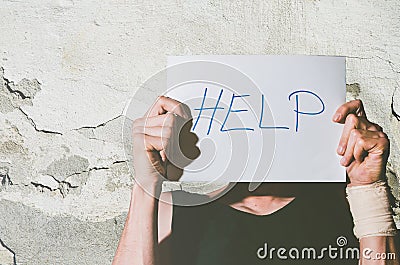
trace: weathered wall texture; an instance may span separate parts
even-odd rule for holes
[[[399,0],[385,1],[320,1],[316,0],[232,1],[122,1],[63,0],[27,1],[0,0],[0,240],[0,264],[108,264],[113,256],[129,202],[132,179],[125,161],[121,133],[123,118],[122,113],[127,100],[147,78],[165,66],[166,55],[201,54],[299,54],[347,56],[348,98],[363,98],[369,117],[381,125],[391,138],[391,156],[388,171],[393,191],[399,198],[400,152],[400,6]]]

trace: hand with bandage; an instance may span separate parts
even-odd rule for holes
[[[342,156],[340,163],[345,167],[349,181],[346,190],[347,197],[354,223],[354,234],[360,241],[360,264],[399,264],[399,256],[392,260],[376,260],[375,257],[385,254],[398,252],[399,246],[396,246],[396,240],[397,230],[394,222],[389,198],[390,196],[390,189],[386,182],[386,166],[389,154],[389,141],[387,135],[382,131],[382,127],[368,120],[361,100],[353,100],[339,107],[333,117],[333,121],[344,124],[342,135],[337,149],[337,153]]]
[[[382,127],[368,120],[361,100],[354,100],[344,104],[338,108],[333,118],[334,123],[335,122],[344,124],[342,135],[337,149],[337,153],[342,156],[341,163],[346,169],[350,182],[349,186],[364,185],[371,184],[381,179],[384,179],[385,173],[385,169],[389,153],[389,141],[387,135],[382,131]]]

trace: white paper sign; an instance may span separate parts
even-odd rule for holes
[[[193,117],[192,131],[200,138],[197,144],[201,152],[200,156],[185,168],[180,181],[235,182],[345,182],[345,170],[339,163],[340,157],[335,153],[342,130],[342,126],[332,122],[332,117],[336,109],[345,102],[345,57],[311,56],[228,56],[174,56],[168,58],[168,65],[173,67],[167,72],[168,96],[183,102],[189,106]]]

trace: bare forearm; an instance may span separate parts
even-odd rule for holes
[[[400,265],[400,257],[398,256],[400,252],[399,246],[396,243],[396,237],[392,236],[377,236],[373,237],[369,237],[361,238],[360,243],[360,265]]]
[[[125,226],[113,261],[113,265],[144,265],[154,265],[158,264],[158,227],[157,223],[158,211],[158,201],[154,195],[160,194],[161,189],[161,185],[152,185],[150,189],[153,195],[148,194],[146,191],[137,185],[133,187],[131,202]],[[149,187],[145,190],[149,191]]]

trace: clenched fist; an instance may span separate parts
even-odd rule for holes
[[[180,102],[161,95],[143,117],[134,121],[133,126],[133,160],[135,171],[135,179],[138,184],[148,186],[160,183],[167,178],[177,180],[180,176],[184,167],[199,155],[199,150],[195,145],[198,139],[197,136],[190,132],[192,123],[190,111],[188,107]]]

